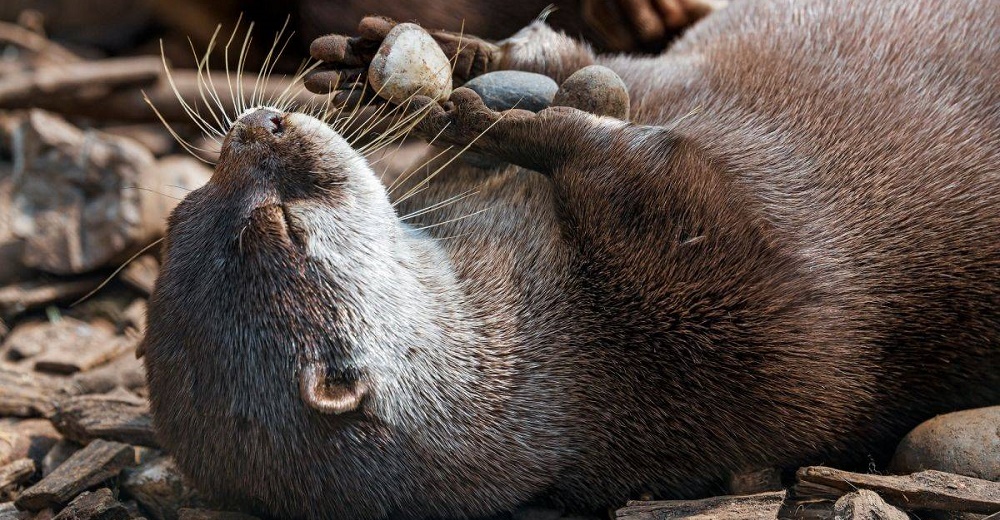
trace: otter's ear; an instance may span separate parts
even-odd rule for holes
[[[366,387],[362,382],[329,384],[326,379],[326,366],[319,362],[310,362],[303,367],[299,374],[299,386],[300,396],[307,405],[322,413],[331,414],[339,414],[352,411],[358,408],[367,391]]]

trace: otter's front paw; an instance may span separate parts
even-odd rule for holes
[[[499,135],[504,135],[511,125],[525,122],[533,118],[536,114],[526,110],[514,109],[498,112],[489,108],[478,94],[470,89],[462,87],[455,90],[447,101],[439,104],[426,97],[418,97],[413,100],[412,109],[416,111],[426,111],[415,128],[417,134],[435,144],[462,147],[467,146],[482,150],[494,148],[497,143]]]
[[[366,17],[358,26],[358,36],[328,35],[313,40],[310,50],[313,57],[325,63],[319,68],[305,77],[305,85],[312,93],[334,93],[333,102],[338,105],[349,105],[360,101],[384,99],[394,103],[399,103],[415,94],[445,99],[453,83],[460,84],[495,67],[500,58],[500,48],[491,42],[472,36],[444,31],[426,32],[416,24],[398,24],[391,19],[380,17]]]
[[[574,134],[586,135],[586,129],[600,125],[602,119],[572,107],[561,106],[549,107],[537,113],[519,109],[512,109],[499,112],[490,109],[473,90],[465,88],[457,88],[446,103],[439,104],[427,97],[418,97],[413,100],[412,109],[424,112],[414,129],[417,134],[437,145],[449,145],[500,161],[515,164],[544,173],[553,169],[570,157],[577,154],[578,146],[590,146],[573,138]]]

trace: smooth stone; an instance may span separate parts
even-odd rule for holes
[[[509,70],[492,72],[478,76],[467,82],[463,86],[475,91],[483,100],[487,107],[495,111],[502,111],[515,108],[537,112],[551,105],[554,97],[559,87],[553,79],[537,73]]]
[[[890,464],[890,470],[898,474],[907,474],[928,469],[943,471],[991,481],[1000,481],[1000,406],[992,406],[941,415],[924,422],[911,431],[900,443]]]
[[[401,23],[390,30],[374,57],[368,70],[368,80],[379,96],[393,103],[402,103],[414,95],[424,95],[439,101],[447,99],[452,92],[452,67],[450,61],[432,37],[418,25],[410,23]]]
[[[575,72],[562,83],[552,103],[556,106],[567,106],[579,109],[600,116],[607,116],[625,120],[629,118],[630,102],[627,87],[621,78],[609,68],[598,65],[591,65]]]

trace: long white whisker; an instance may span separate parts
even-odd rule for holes
[[[238,104],[236,98],[236,93],[233,87],[233,82],[230,74],[229,57],[229,49],[238,32],[240,24],[242,20],[243,14],[241,13],[238,18],[236,24],[230,37],[226,44],[224,51],[224,64],[227,82],[232,103],[233,109],[238,111],[234,114],[234,118],[239,114],[238,109]]]
[[[478,215],[496,208],[500,204],[494,204],[490,206],[469,214],[444,221],[416,228],[417,230],[421,231],[445,225],[469,218]]]
[[[477,141],[498,123],[503,120],[504,116],[502,113],[501,115],[497,120],[492,123],[457,153],[447,161],[430,176],[420,183],[422,184],[427,183],[434,177],[458,158],[465,152]],[[397,202],[397,204],[407,199],[413,195],[409,193],[405,193]]]
[[[403,185],[418,171],[419,171],[443,155],[451,151],[455,146],[449,146],[425,161],[420,165],[413,169],[409,172],[402,175],[388,187],[387,193],[390,197],[396,189]],[[437,140],[447,127],[447,125],[430,140],[428,144],[432,144]],[[393,202],[394,207],[398,202]]]
[[[404,221],[438,210],[479,193],[478,187],[466,191],[458,195],[453,196],[434,204],[420,210],[415,211],[401,217],[400,220]]]
[[[247,109],[243,81],[242,82],[244,68],[249,50],[250,43],[252,39],[251,36],[254,25],[254,22],[251,22],[248,27],[240,53],[237,66],[236,77],[237,77],[238,109],[237,113],[241,114]]]
[[[206,95],[206,89],[211,93],[211,89],[205,79],[205,72],[208,67],[208,61],[215,44],[216,37],[222,26],[217,26],[216,30],[211,38],[207,49],[203,57],[199,59],[192,40],[188,39],[189,44],[197,62],[196,75],[196,83],[199,94],[209,113],[218,126],[216,129],[220,136],[224,134],[228,124],[224,124],[219,118],[212,106],[213,104]]]
[[[273,59],[276,64],[278,56],[275,56],[275,52],[287,27],[290,19],[286,17],[285,22],[274,39],[256,76],[254,83],[253,92],[251,95],[251,105],[255,106],[259,106],[263,99],[263,92],[258,91],[263,87],[262,82],[265,82],[265,76],[267,75],[268,67],[271,63]]]

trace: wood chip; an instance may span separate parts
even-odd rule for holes
[[[176,148],[177,144],[175,140],[161,123],[147,123],[145,124],[111,125],[102,127],[102,131],[114,135],[128,137],[137,141],[140,143],[156,156],[162,156],[167,154]]]
[[[44,341],[47,346],[43,353],[34,358],[34,366],[37,371],[65,374],[70,374],[93,368],[134,350],[137,344],[137,339],[116,335],[111,324],[104,325],[99,321],[92,324],[63,316],[58,322],[46,324],[35,332],[38,341]]]
[[[123,281],[148,296],[152,292],[159,269],[159,263],[154,255],[143,255],[132,261],[122,272],[120,276]]]
[[[167,121],[188,123],[192,120],[178,101],[178,97],[189,100],[199,98],[205,81],[210,81],[217,85],[229,85],[231,80],[234,89],[241,88],[248,92],[254,91],[256,78],[251,75],[245,75],[239,79],[234,77],[227,79],[225,71],[214,71],[206,74],[195,70],[173,69],[172,73],[175,86],[179,92],[179,97],[167,80],[163,77],[155,84],[147,88],[134,88],[111,92],[99,102],[82,102],[71,96],[52,96],[37,100],[30,106],[53,111],[68,116],[81,116],[101,121],[159,123],[159,119],[146,102],[144,95],[156,107]],[[284,92],[289,92],[288,96],[298,107],[311,103],[318,105],[326,101],[326,96],[315,95],[300,88],[301,84],[287,78],[271,77],[265,86],[256,85],[262,99],[273,99]],[[221,100],[227,114],[238,113],[229,97],[223,95]],[[20,104],[19,108],[28,108],[28,105]]]
[[[140,398],[112,394],[76,396],[59,402],[51,418],[54,425],[66,438],[84,444],[98,438],[151,447],[157,447],[152,421],[147,404]]]
[[[764,468],[733,473],[728,480],[728,486],[730,494],[737,495],[745,495],[776,491],[783,489],[781,481],[781,473],[779,469],[774,467]]]
[[[52,304],[70,302],[84,295],[98,286],[104,279],[97,277],[88,277],[62,282],[26,281],[5,286],[0,289],[0,317],[11,318],[29,310]]]
[[[0,22],[0,41],[13,43],[21,47],[41,55],[55,63],[66,64],[80,62],[81,58],[65,48],[33,30],[12,23]]]
[[[158,80],[163,66],[159,56],[136,56],[47,66],[8,75],[0,80],[0,107],[26,107],[51,97],[80,96],[82,91],[93,92],[93,96],[107,95],[114,87],[144,85],[150,85]]]
[[[49,420],[41,419],[28,419],[19,421],[7,420],[0,422],[0,465],[6,464],[15,460],[23,458],[29,458],[40,464],[45,455],[61,437]]]
[[[44,352],[46,345],[45,341],[39,341],[38,337],[42,335],[48,324],[44,321],[27,321],[19,324],[4,340],[0,350],[3,354],[4,360],[15,362],[34,357]]]
[[[42,460],[42,476],[44,477],[50,474],[73,455],[83,447],[72,440],[60,439],[45,455]]]
[[[71,502],[68,506],[55,516],[53,520],[127,520],[129,516],[129,511],[123,504],[116,499],[112,491],[107,488],[102,488],[92,492],[86,492],[81,494]]]
[[[226,511],[217,511],[204,509],[190,508],[183,508],[178,511],[178,520],[255,520],[257,517],[242,513]]]
[[[3,493],[17,486],[24,484],[36,471],[36,462],[29,458],[19,459],[0,467],[0,493]]]
[[[36,511],[49,507],[59,506],[68,502],[79,493],[117,475],[124,468],[133,465],[135,460],[135,451],[133,447],[121,443],[99,440],[95,440],[75,454],[38,483],[22,492],[15,502],[21,508]]]
[[[684,519],[695,520],[775,520],[785,498],[785,491],[742,496],[723,496],[697,500],[678,500],[645,502],[630,501],[627,506],[616,511],[615,518],[622,520],[680,520]]]
[[[838,496],[861,489],[871,489],[889,503],[907,510],[926,509],[983,514],[1000,513],[1000,483],[937,471],[929,470],[905,476],[889,476],[854,473],[825,467],[803,467],[796,474],[798,482],[794,488],[797,500],[812,496]]]
[[[30,512],[23,511],[18,509],[13,502],[7,502],[5,503],[0,503],[0,520],[25,520],[31,516]]]
[[[47,508],[37,512],[35,512],[32,516],[28,517],[32,520],[53,520],[56,514],[54,510],[50,508]]]
[[[194,489],[188,486],[172,458],[165,456],[159,456],[136,467],[125,471],[125,476],[122,482],[122,489],[137,500],[155,519],[176,518],[178,509],[185,507],[194,507],[202,504]]]
[[[834,519],[862,520],[909,520],[908,514],[888,504],[877,494],[870,490],[861,490],[856,492],[845,495],[836,501],[833,511]]]
[[[141,360],[136,358],[134,352],[127,352],[106,364],[87,371],[83,371],[72,375],[60,389],[66,395],[105,394],[117,388],[123,388],[144,395],[146,382],[144,365]]]
[[[140,337],[145,334],[146,320],[147,310],[148,306],[146,300],[142,298],[137,298],[124,310],[120,326],[122,330],[135,332]]]
[[[36,374],[0,367],[0,416],[29,417],[46,416],[50,414],[54,407],[53,398],[57,390],[62,383],[59,379],[41,374]]]
[[[149,185],[145,176],[158,174],[154,158],[149,151],[133,140],[92,130],[81,130],[56,115],[39,110],[30,110],[21,124],[14,129],[17,145],[13,147],[15,184],[12,196],[15,202],[11,217],[13,232],[24,240],[23,263],[30,267],[56,274],[78,274],[117,264],[163,233],[165,214],[153,219],[146,216],[146,202],[155,199],[156,195],[134,188]]]

